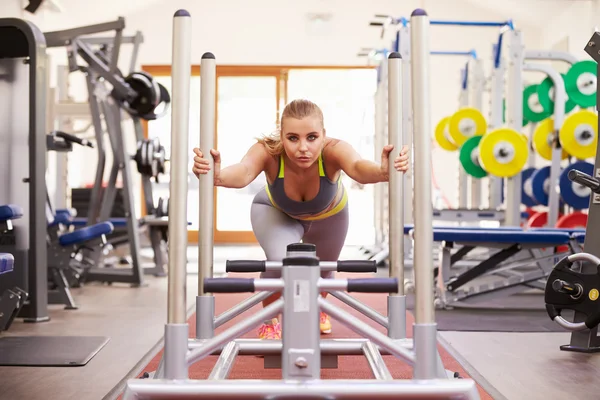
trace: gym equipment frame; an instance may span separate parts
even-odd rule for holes
[[[116,21],[59,31],[49,32],[45,34],[49,47],[67,46],[69,72],[85,71],[89,97],[90,114],[95,134],[98,153],[98,163],[94,186],[91,191],[90,204],[85,224],[89,226],[101,221],[110,221],[117,227],[124,227],[126,232],[124,237],[111,238],[109,242],[119,245],[126,243],[130,248],[131,268],[93,267],[85,271],[84,281],[118,282],[129,283],[135,286],[144,285],[143,274],[150,274],[160,276],[165,275],[166,256],[161,247],[162,235],[159,229],[151,229],[155,225],[166,225],[166,220],[154,218],[137,219],[134,206],[133,177],[130,162],[131,158],[127,152],[125,136],[122,124],[124,110],[128,113],[133,123],[136,141],[143,141],[144,137],[141,119],[146,119],[147,115],[134,107],[139,94],[118,71],[118,63],[121,43],[132,43],[134,47],[130,63],[133,70],[136,61],[139,45],[144,41],[140,33],[130,37],[124,37],[125,19],[120,16]],[[143,268],[140,253],[140,230],[143,225],[150,225],[149,235],[153,247],[155,267]],[[118,191],[116,185],[120,173],[123,184],[121,189],[125,210],[125,217],[123,221],[110,217]],[[104,143],[103,119],[109,137],[113,158],[108,184],[103,189],[103,179],[106,161],[106,151]],[[143,197],[147,211],[155,209],[150,178],[142,175]],[[88,35],[114,31],[114,37],[84,37]],[[89,255],[98,265],[102,255],[100,251],[94,251]],[[78,63],[78,55],[87,65],[82,67]],[[110,92],[103,81],[109,82],[113,88]],[[95,50],[92,46],[100,46],[99,50]]]
[[[415,234],[415,257],[417,289],[413,347],[408,350],[393,338],[374,331],[320,297],[319,290],[359,290],[397,293],[398,301],[389,300],[400,305],[403,301],[403,268],[394,269],[394,277],[370,280],[321,279],[318,259],[305,254],[292,254],[282,262],[283,279],[255,279],[210,278],[212,267],[212,219],[204,218],[200,222],[199,297],[212,297],[211,292],[283,291],[284,296],[246,320],[215,336],[206,335],[196,348],[189,350],[185,303],[186,273],[185,269],[187,237],[187,137],[189,126],[189,87],[191,71],[191,17],[186,10],[175,12],[173,31],[173,87],[174,101],[172,127],[173,161],[171,167],[171,200],[177,202],[169,221],[169,284],[168,317],[165,329],[164,379],[128,380],[123,400],[162,398],[214,398],[218,396],[234,396],[241,399],[264,399],[298,395],[342,399],[354,399],[358,397],[386,398],[479,399],[477,387],[471,379],[456,379],[440,375],[437,347],[437,327],[434,316],[432,282],[432,233],[431,186],[430,123],[429,22],[426,12],[418,8],[411,15],[415,133],[415,171],[415,225],[419,227]],[[335,352],[361,349],[372,367],[375,380],[320,380],[321,354],[331,351],[334,346],[320,342],[318,324],[319,308],[369,339],[340,343]],[[254,350],[265,346],[280,348],[283,379],[277,381],[255,380],[225,380],[241,347]],[[213,119],[204,116],[213,115],[216,74],[214,54],[205,53],[202,58],[201,128],[200,141],[202,148],[212,149],[214,137]],[[283,310],[283,340],[243,346],[234,339]],[[397,103],[401,98],[401,66],[399,53],[389,55],[390,70],[389,79],[391,108],[389,127],[399,146],[401,135]],[[378,345],[414,367],[413,380],[395,380],[381,363]],[[221,355],[208,380],[189,380],[189,366],[223,347]],[[213,215],[202,211],[214,205],[203,201],[212,197],[213,174],[201,175],[201,216]],[[390,211],[399,221],[391,232],[391,236],[401,238],[402,207],[396,202]],[[400,174],[390,173],[391,195],[402,194],[402,178]],[[395,246],[390,254],[392,263],[403,263],[403,246]],[[197,317],[207,323],[203,333],[210,333],[214,326],[212,314],[208,320],[199,313]],[[205,303],[214,307],[213,298]]]
[[[4,127],[0,130],[0,188],[0,204],[15,204],[22,208],[22,217],[12,221],[13,230],[0,233],[0,253],[12,253],[14,257],[14,272],[5,276],[0,283],[0,291],[17,286],[29,293],[28,298],[19,315],[28,322],[48,321],[48,299],[46,223],[46,182],[45,178],[46,158],[46,109],[47,71],[46,43],[43,33],[33,24],[23,20],[3,17],[0,21],[0,29],[3,39],[0,48],[0,91],[5,99],[0,107],[0,119]]]
[[[592,193],[590,200],[584,245],[585,253],[577,253],[565,258],[558,263],[549,278],[545,296],[546,308],[552,319],[571,333],[569,344],[560,346],[560,350],[587,353],[600,352],[600,340],[598,336],[598,326],[599,318],[597,305],[593,302],[598,298],[597,276],[600,266],[600,238],[595,229],[600,223],[600,143],[599,141],[594,164],[594,176],[590,176],[584,173],[574,170],[569,171],[569,179],[591,189]],[[600,71],[600,32],[594,32],[584,48],[586,52],[597,64],[597,75]],[[568,321],[560,315],[556,305],[552,304],[555,299],[559,300],[565,309],[571,309],[575,310],[572,322]],[[595,314],[585,314],[577,305],[582,305],[591,300]],[[600,98],[600,85],[596,78],[596,113]],[[559,270],[570,272],[567,279],[558,279]],[[585,286],[584,275],[594,284],[591,288]],[[580,262],[580,267],[577,271],[570,267],[576,262]],[[580,294],[573,291],[578,286],[582,289]]]

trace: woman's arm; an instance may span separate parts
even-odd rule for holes
[[[262,143],[255,143],[248,151],[239,163],[234,164],[225,168],[221,169],[219,174],[215,181],[215,185],[228,188],[243,188],[250,184],[264,169],[269,156]],[[220,155],[219,157],[219,165],[220,163]],[[215,159],[215,164],[218,162]]]
[[[381,162],[379,163],[363,159],[357,151],[348,143],[342,140],[335,140],[329,147],[329,153],[326,157],[333,161],[352,179],[361,184],[366,184],[382,182],[387,182],[389,179],[389,157],[390,153],[393,149],[393,145],[388,145],[383,148]],[[408,168],[408,157],[407,153],[408,149],[405,145],[394,160],[394,166],[397,171],[406,172]]]
[[[387,171],[382,170],[381,165],[372,161],[363,159],[357,151],[348,143],[342,140],[336,140],[329,146],[329,151],[326,157],[337,164],[341,170],[345,172],[350,178],[361,184],[367,184],[387,181]]]

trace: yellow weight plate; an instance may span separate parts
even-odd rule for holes
[[[523,168],[527,161],[529,152],[527,142],[523,140],[522,134],[512,129],[506,128],[500,128],[489,132],[482,137],[479,146],[479,157],[480,165],[491,175],[499,177],[512,177],[519,173]]]
[[[455,151],[459,148],[450,138],[448,130],[449,122],[451,117],[445,117],[437,124],[434,132],[436,141],[441,148],[448,151]]]
[[[550,161],[552,160],[552,141],[554,130],[554,123],[553,118],[547,118],[540,122],[539,122],[534,132],[533,141],[533,147],[536,152],[543,158]],[[568,157],[568,153],[564,149],[560,158],[564,160]]]
[[[559,137],[561,145],[566,152],[577,159],[584,160],[595,156],[597,147],[598,135],[597,129],[598,125],[598,117],[596,113],[586,110],[582,110],[572,114],[566,118],[559,132]]]
[[[459,147],[463,145],[465,141],[471,137],[483,135],[487,132],[487,123],[482,113],[477,108],[462,108],[462,109],[453,114],[450,118],[449,125],[449,133],[450,137]]]

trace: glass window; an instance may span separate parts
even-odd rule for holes
[[[377,72],[373,69],[293,69],[289,71],[287,90],[287,101],[299,98],[305,98],[314,102],[322,109],[327,135],[349,142],[364,158],[379,161],[381,149],[377,149],[377,156],[373,145],[375,130],[375,95],[377,83]],[[346,176],[343,181],[349,195],[350,215],[350,225],[346,245],[359,245],[374,243],[374,216],[373,185],[360,185]]]

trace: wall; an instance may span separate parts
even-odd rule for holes
[[[22,0],[2,0],[0,3],[0,14],[3,18],[14,17],[22,17],[25,13],[22,6]]]
[[[549,20],[541,35],[541,45],[547,47],[551,47],[562,40],[566,37],[568,42],[569,51],[583,60],[591,59],[583,49],[590,38],[596,27],[600,26],[600,2],[596,0],[590,1],[573,1],[568,4],[564,5],[560,11],[556,13],[554,18]]]
[[[366,60],[355,57],[360,47],[388,45],[379,39],[379,30],[368,26],[371,16],[377,13],[408,16],[414,7],[425,6],[431,18],[462,20],[502,20],[502,16],[482,9],[471,3],[458,0],[415,1],[379,0],[367,2],[354,2],[350,8],[344,0],[308,0],[301,2],[274,0],[263,0],[250,3],[244,0],[215,1],[181,0],[151,0],[148,6],[125,13],[128,35],[139,29],[143,33],[145,41],[140,50],[138,65],[159,64],[171,64],[171,46],[172,14],[179,8],[188,9],[193,17],[193,61],[199,64],[201,53],[212,51],[220,64],[243,64],[326,65],[351,65],[364,64]],[[432,57],[432,127],[441,119],[456,111],[458,106],[460,70],[466,60],[461,57]],[[464,50],[475,49],[484,61],[485,71],[489,74],[492,43],[497,40],[497,29],[483,28],[432,26],[431,31],[431,50]],[[44,30],[65,29],[70,27],[116,19],[119,13],[110,13],[109,3],[105,1],[105,7],[84,12],[85,8],[68,9],[62,14],[41,13],[33,18]],[[449,171],[458,171],[458,154],[435,149],[433,159],[438,181],[447,198],[455,198],[457,191],[456,179],[449,176]],[[78,179],[88,180],[93,178],[95,160],[87,154],[74,152],[71,156],[72,164],[78,166],[80,173]],[[539,47],[540,39],[539,30],[523,21],[516,21],[523,31],[527,47]],[[85,101],[86,95],[81,74],[74,75],[70,81],[75,100]],[[331,14],[331,20],[322,26],[308,25],[306,15],[311,13]],[[64,49],[52,50],[54,64],[66,62]],[[126,67],[130,56],[129,48],[124,47],[121,56],[121,68]]]

